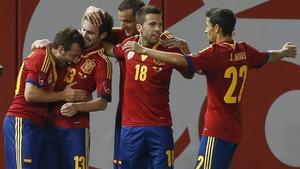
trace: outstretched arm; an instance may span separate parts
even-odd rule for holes
[[[140,45],[136,42],[132,41],[128,41],[127,43],[123,45],[123,50],[126,52],[133,51],[137,53],[144,54],[145,54],[159,60],[163,62],[168,63],[172,65],[179,66],[183,66],[187,67],[188,65],[188,63],[184,55],[177,53],[165,52],[147,48]]]
[[[287,43],[285,43],[282,47],[282,49],[278,50],[270,50],[268,51],[269,55],[269,57],[268,62],[272,62],[277,60],[281,60],[282,58],[287,57],[294,58],[296,56],[297,52],[296,46],[289,42]]]

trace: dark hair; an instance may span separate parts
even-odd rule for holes
[[[56,34],[54,39],[52,43],[51,44],[54,49],[58,49],[59,46],[63,46],[63,47],[65,51],[69,51],[72,45],[72,44],[77,43],[80,45],[81,49],[85,48],[84,47],[84,39],[78,30],[72,27],[68,27],[61,31]]]
[[[236,18],[234,13],[231,10],[227,9],[226,9],[213,8],[206,12],[206,17],[208,17],[211,24],[214,26],[217,24],[222,28],[223,35],[228,36],[226,35],[232,36],[232,33],[234,30],[236,22]]]
[[[136,23],[139,24],[143,24],[145,21],[145,15],[150,14],[161,14],[160,8],[159,10],[156,6],[152,5],[147,5],[143,7],[137,11],[136,16]]]
[[[118,9],[119,11],[123,11],[128,9],[132,9],[133,11],[133,16],[135,16],[137,11],[141,8],[145,6],[145,3],[141,0],[123,0],[123,2],[119,5]]]
[[[109,34],[111,33],[113,25],[113,19],[111,15],[107,12],[106,12],[102,15],[101,16],[102,23],[99,27],[99,31],[100,33],[107,32]]]

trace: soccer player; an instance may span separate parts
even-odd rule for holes
[[[24,61],[19,71],[15,93],[16,94],[10,107],[5,117],[3,126],[4,134],[4,139],[6,162],[6,169],[19,169],[23,168],[30,169],[39,169],[40,157],[44,144],[46,132],[45,124],[48,113],[48,108],[47,103],[63,100],[70,101],[78,101],[86,99],[86,92],[81,90],[71,88],[75,83],[66,86],[64,90],[60,92],[52,92],[57,78],[56,67],[61,67],[72,62],[81,55],[81,50],[84,45],[84,40],[80,33],[75,28],[67,28],[56,34],[51,48],[47,48],[38,49],[31,53]]]
[[[77,82],[73,87],[76,89],[80,89],[86,91],[89,96],[96,90],[97,94],[97,98],[91,99],[90,101],[70,102],[64,102],[56,103],[54,107],[54,116],[53,121],[49,121],[55,125],[50,127],[48,143],[52,149],[55,149],[53,154],[45,154],[47,160],[52,159],[52,164],[48,164],[42,168],[46,168],[73,169],[79,168],[88,169],[89,145],[90,141],[89,122],[89,112],[96,111],[105,110],[107,106],[107,103],[111,101],[111,80],[112,72],[111,63],[107,56],[104,54],[104,50],[101,44],[102,40],[106,38],[112,30],[113,22],[111,15],[105,12],[101,17],[102,23],[97,26],[90,23],[84,15],[83,17],[81,27],[81,32],[85,41],[85,47],[80,60],[79,63],[64,67],[58,71],[58,78],[57,83],[54,88],[55,91],[60,91],[70,84]],[[56,165],[55,162],[59,162]]]
[[[143,55],[147,55],[166,63],[177,66],[188,67],[194,72],[200,70],[206,75],[207,82],[208,98],[208,103],[205,116],[204,129],[201,137],[196,166],[195,169],[228,169],[232,158],[241,136],[241,120],[240,103],[242,99],[243,90],[247,79],[247,74],[250,69],[254,68],[258,68],[269,62],[279,60],[285,57],[295,57],[296,53],[296,47],[290,43],[285,43],[280,50],[271,50],[267,52],[261,52],[244,42],[237,42],[232,39],[232,36],[236,22],[236,18],[233,12],[228,9],[223,9],[213,8],[206,13],[206,34],[211,45],[205,49],[196,53],[185,56],[180,54],[164,52],[144,47],[137,43],[129,42],[122,47],[127,52],[134,51]]]
[[[115,45],[122,42],[129,37],[139,34],[139,33],[136,27],[136,17],[135,17],[137,10],[145,6],[144,2],[140,0],[125,0],[118,6],[118,17],[121,22],[121,27],[119,28],[115,27],[110,35],[105,41],[111,43],[106,45],[108,51],[112,48],[111,44]],[[122,110],[123,96],[125,76],[125,64],[123,59],[116,58],[118,61],[120,70],[119,91],[119,99],[116,116],[115,123],[114,151],[114,158],[113,162],[114,164],[114,168],[117,169],[120,162],[118,159],[120,138],[121,125],[122,113],[121,115]],[[180,48],[182,52],[186,53],[190,53],[187,43],[183,40],[173,36],[169,35],[167,32],[161,42],[164,47],[176,47]],[[92,23],[99,24],[101,23],[101,19],[97,11],[103,11],[103,10],[93,6],[89,6],[86,11],[86,15]],[[113,56],[113,52],[105,52],[109,55]],[[143,162],[146,164],[149,162]],[[151,169],[151,166],[147,167]],[[144,166],[140,168],[145,168]]]
[[[106,42],[111,43],[105,46],[109,45],[109,49],[113,47],[110,45],[115,45],[121,43],[126,39],[131,36],[137,35],[138,33],[136,26],[136,21],[135,16],[138,9],[142,8],[146,4],[141,0],[123,0],[120,4],[118,8],[118,17],[121,22],[121,27],[114,27],[111,34],[106,40]],[[119,76],[119,98],[116,115],[115,122],[114,148],[113,165],[114,169],[118,169],[121,162],[118,160],[120,145],[120,139],[122,112],[123,95],[124,91],[125,71],[125,63],[123,59],[116,58],[118,61],[120,73],[119,71],[120,78]],[[87,18],[93,23],[99,25],[101,22],[101,18],[99,14],[98,16],[98,11],[103,11],[102,9],[92,6],[87,8],[86,13]],[[145,166],[147,166],[148,162],[144,162]],[[145,168],[144,166],[140,168]],[[113,55],[111,52],[111,56]]]
[[[124,100],[122,110],[122,123],[120,145],[121,148],[119,156],[120,168],[125,169],[132,169],[139,168],[145,160],[150,160],[152,168],[157,168],[166,169],[173,168],[174,151],[174,144],[172,130],[172,121],[169,106],[169,88],[171,75],[174,67],[189,79],[192,75],[183,69],[179,69],[170,65],[151,58],[146,55],[140,55],[133,52],[126,53],[122,49],[122,44],[119,44],[113,48],[114,56],[120,60],[124,60],[126,69],[125,70],[126,74],[124,92]],[[138,10],[136,15],[137,29],[140,35],[128,38],[123,43],[130,41],[139,42],[141,45],[154,48],[165,51],[181,52],[179,48],[168,48],[161,45],[159,39],[162,32],[162,18],[160,10],[153,6],[147,5]]]

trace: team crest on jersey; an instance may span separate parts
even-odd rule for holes
[[[44,86],[46,82],[46,74],[42,73],[39,73],[38,78],[38,82],[40,86]]]
[[[82,71],[86,74],[91,74],[91,73],[93,69],[96,65],[92,60],[88,59],[87,59],[84,64],[80,67]]]
[[[153,59],[153,63],[160,66],[165,65],[165,63],[160,61],[156,59]]]
[[[130,60],[132,57],[133,59],[133,57],[135,53],[136,52],[130,51],[127,55],[127,60]]]
[[[103,83],[103,89],[106,94],[110,94],[111,92],[111,85],[110,80],[105,80]]]

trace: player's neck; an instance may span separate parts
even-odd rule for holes
[[[95,49],[95,48],[100,46],[102,41],[100,39],[97,43],[91,46],[85,48],[84,51],[89,51],[93,49]]]
[[[232,37],[228,36],[217,35],[216,42],[216,44],[226,41],[231,41],[232,39]]]
[[[138,44],[140,44],[141,46],[148,47],[153,45],[147,42],[149,41],[145,40],[142,36],[139,36]]]

